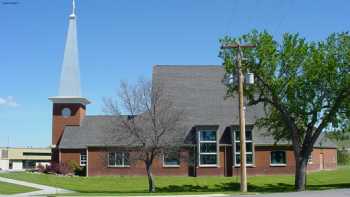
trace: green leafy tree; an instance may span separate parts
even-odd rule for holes
[[[334,129],[332,130],[327,132],[329,138],[337,142],[338,148],[339,149],[344,149],[348,147],[350,147],[349,141],[350,139],[350,126],[349,122],[350,120],[347,120],[343,122],[343,126],[339,129],[340,128]]]
[[[309,156],[313,150],[313,146],[321,133],[330,128],[340,128],[349,123],[350,83],[350,33],[339,33],[331,34],[325,41],[308,42],[297,34],[286,33],[280,43],[273,39],[272,35],[266,32],[253,31],[238,38],[225,37],[221,41],[222,45],[238,43],[256,44],[256,49],[243,49],[245,60],[242,67],[244,72],[255,73],[255,85],[245,85],[245,94],[248,106],[263,103],[265,107],[266,116],[257,121],[258,127],[266,127],[277,141],[284,139],[291,140],[294,152],[296,165],[295,174],[295,187],[297,191],[305,190],[306,176],[306,169]],[[219,56],[223,59],[225,68],[226,74],[237,74],[234,57],[238,51],[229,49],[222,49]],[[237,84],[227,86],[227,95],[232,96],[237,90]]]

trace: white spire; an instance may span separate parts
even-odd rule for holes
[[[75,4],[75,0],[72,0],[72,15],[71,13],[70,18],[75,18],[76,8]]]
[[[80,84],[80,79],[79,58],[77,38],[76,24],[75,5],[75,1],[73,0],[72,5],[73,5],[73,9],[72,13],[69,18],[69,23],[67,37],[64,54],[60,83],[59,92],[59,96],[77,97],[81,97]]]

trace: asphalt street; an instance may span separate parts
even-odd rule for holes
[[[299,192],[283,193],[266,194],[248,195],[238,195],[241,197],[350,197],[350,189],[333,189],[335,190],[316,191]]]

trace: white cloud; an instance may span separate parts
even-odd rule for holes
[[[2,106],[13,107],[17,107],[20,105],[15,101],[14,97],[10,96],[6,96],[8,97],[0,97],[0,107]]]

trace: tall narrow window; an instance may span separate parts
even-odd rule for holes
[[[129,153],[127,152],[109,152],[108,155],[108,166],[111,167],[128,167],[130,166],[129,157]]]
[[[202,166],[216,166],[217,164],[217,150],[216,131],[210,130],[202,130],[204,131],[199,131],[198,139],[199,151],[199,165]]]
[[[87,157],[86,152],[82,152],[80,155],[80,166],[86,166],[87,161]]]
[[[246,149],[246,164],[249,165],[253,165],[254,163],[254,153],[253,142],[252,127],[246,127],[245,139]],[[234,154],[234,161],[235,166],[240,166],[240,158],[241,160],[240,151],[240,131],[238,127],[234,128],[233,129],[233,136]]]

